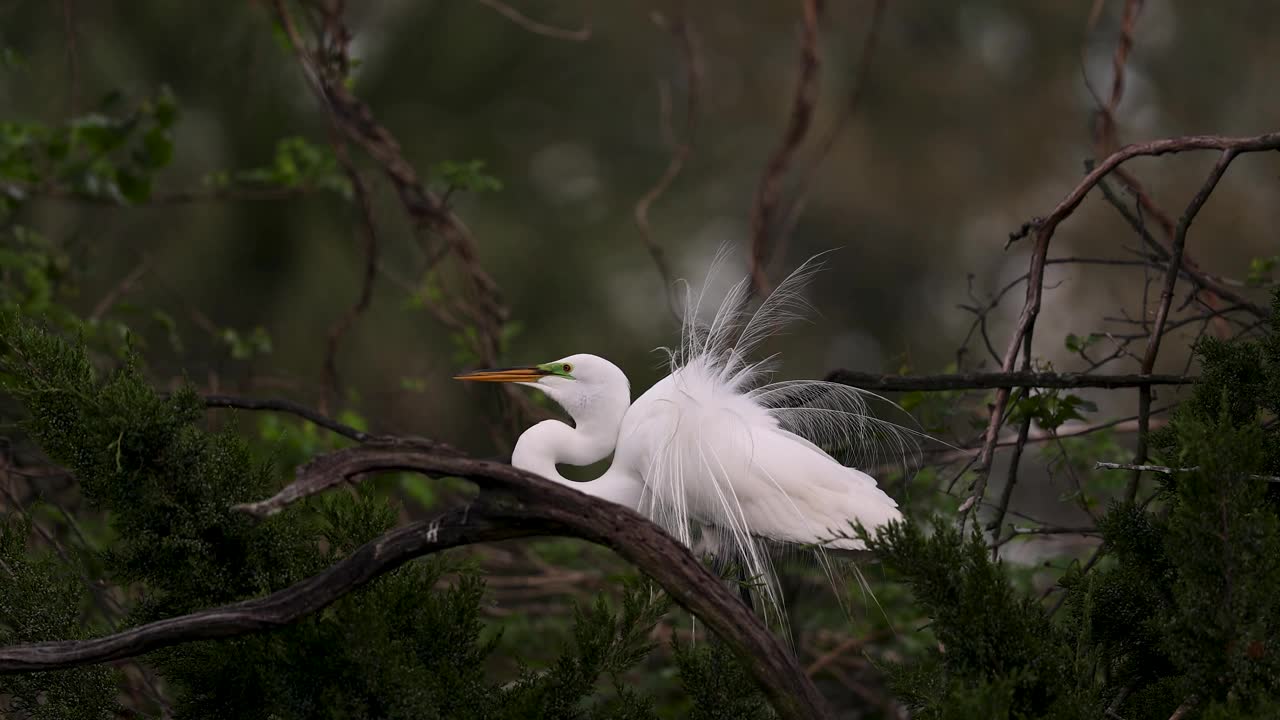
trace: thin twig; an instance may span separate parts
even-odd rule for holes
[[[969,373],[911,376],[884,375],[837,369],[828,373],[825,380],[869,390],[891,392],[966,390],[1023,387],[1042,388],[1120,388],[1159,385],[1183,385],[1195,383],[1199,379],[1193,376],[1139,374],[1113,375],[1016,371],[1011,372]]]
[[[1134,158],[1209,149],[1237,153],[1280,150],[1280,132],[1246,137],[1231,137],[1204,135],[1170,138],[1125,146],[1109,156],[1090,172],[1064,197],[1047,217],[1027,223],[1017,232],[1011,234],[1006,247],[1033,230],[1036,241],[1031,253],[1027,295],[1015,329],[1004,354],[1001,369],[1006,373],[1013,369],[1018,352],[1026,337],[1032,333],[1041,306],[1045,262],[1050,242],[1058,225],[1071,215],[1087,195],[1103,178],[1125,162]],[[991,463],[1009,396],[1009,388],[999,388],[997,392],[985,433],[985,438],[972,489],[975,498],[981,498],[985,493],[990,473]],[[966,510],[972,510],[978,503],[966,502]],[[1171,263],[1176,269],[1181,263]]]
[[[513,23],[532,33],[552,38],[577,42],[587,41],[592,35],[592,28],[589,19],[584,19],[582,28],[578,30],[570,30],[552,26],[533,20],[505,3],[494,0],[475,0],[479,3],[499,13]]]
[[[345,52],[351,37],[341,18],[341,8],[327,9],[316,51],[307,48],[284,0],[272,0],[270,6],[280,23],[309,84],[331,119],[347,139],[365,151],[380,167],[394,188],[402,207],[418,231],[442,238],[461,270],[452,274],[463,288],[447,301],[447,308],[438,308],[436,302],[426,305],[450,329],[469,339],[472,351],[484,366],[498,366],[503,333],[509,314],[496,282],[480,263],[478,247],[469,229],[436,192],[426,188],[413,165],[405,158],[400,143],[386,127],[379,123],[369,105],[353,93],[346,82],[345,70],[350,64]],[[507,403],[506,424],[514,429],[522,418],[538,415],[529,397],[514,387],[502,388]]]
[[[1203,184],[1180,219],[1174,235],[1168,264],[1152,331],[1143,358],[1142,373],[1150,373],[1154,366],[1170,308],[1186,242],[1187,231],[1202,207],[1237,154],[1234,149],[1226,149],[1222,153]],[[1147,427],[1152,396],[1150,386],[1139,387],[1139,431],[1134,464],[1142,464],[1147,460],[1148,448],[1148,434]],[[1134,471],[1126,490],[1126,500],[1131,503],[1136,497],[1141,477],[1140,471]]]
[[[207,395],[203,398],[207,408],[229,408],[262,411],[284,412],[304,419],[316,425],[357,442],[365,442],[381,437],[354,428],[300,404],[281,399],[259,399],[222,395]]]
[[[364,254],[364,266],[360,290],[356,300],[330,327],[327,334],[322,372],[322,411],[327,413],[330,405],[339,400],[340,386],[336,358],[340,341],[359,318],[370,307],[378,263],[378,243],[377,230],[368,190],[360,174],[350,159],[344,143],[334,142],[335,154],[350,180],[359,215],[359,233]]]
[[[1199,466],[1181,467],[1173,467],[1149,464],[1129,463],[1121,463],[1097,461],[1094,467],[1100,470],[1120,470],[1138,472],[1150,472],[1167,475],[1200,471]],[[1249,474],[1244,477],[1256,480],[1263,480],[1269,482],[1280,482],[1280,476]]]
[[[92,323],[100,321],[105,315],[141,278],[148,270],[148,260],[144,257],[136,266],[104,295],[94,307],[87,319]]]
[[[1128,145],[1109,155],[1084,177],[1053,210],[1049,216],[1030,221],[1011,234],[1009,244],[1016,242],[1034,231],[1038,235],[1046,232],[1051,235],[1058,225],[1070,215],[1099,181],[1124,163],[1136,157],[1150,157],[1204,150],[1234,150],[1236,154],[1280,150],[1280,131],[1253,136],[1235,137],[1211,135],[1195,135],[1175,137]]]
[[[1061,438],[1077,437],[1111,429],[1117,432],[1130,433],[1137,431],[1137,415],[1124,418],[1120,418],[1101,423],[1086,425],[1066,430],[1059,429],[1053,433],[1046,430],[1031,431],[1025,443],[1042,443],[1054,441]],[[923,453],[931,464],[947,464],[961,460],[968,460],[970,465],[975,464],[981,452],[981,448],[970,448],[952,449],[948,448],[936,451]],[[997,449],[1016,446],[1016,437],[999,440],[996,444]],[[876,469],[881,473],[894,471],[894,465]],[[1152,411],[1153,415],[1167,411],[1170,407],[1164,407]],[[1152,424],[1158,427],[1162,425],[1162,421],[1156,420]]]
[[[818,0],[802,0],[803,17],[798,79],[787,126],[780,144],[769,158],[757,189],[751,212],[751,236],[750,269],[754,293],[765,298],[771,291],[766,269],[770,258],[770,237],[775,213],[781,197],[783,180],[793,157],[804,140],[811,123],[818,92],[820,60],[818,49],[818,25],[820,12]]]
[[[798,174],[794,197],[778,232],[771,253],[773,257],[780,258],[785,255],[786,245],[806,204],[811,184],[817,174],[817,170],[830,154],[836,143],[842,135],[846,125],[859,108],[877,45],[887,6],[889,0],[874,0],[871,18],[860,56],[853,72],[852,84],[846,100],[833,126],[821,141],[813,158]]]
[[[1008,475],[997,508],[997,513],[988,526],[988,530],[997,531],[1002,525],[1008,509],[1017,480],[1019,467],[1023,451],[1027,442],[1032,418],[1028,415],[1019,426],[1018,434],[1014,446],[1014,452],[1010,460]],[[993,546],[993,552],[999,545]]]
[[[642,241],[652,258],[660,275],[669,309],[678,322],[680,318],[673,296],[674,290],[671,273],[663,248],[652,236],[648,216],[649,210],[653,203],[666,192],[682,171],[692,151],[697,122],[704,70],[695,32],[687,18],[682,15],[669,22],[658,15],[658,22],[669,25],[671,32],[679,42],[684,60],[686,76],[686,105],[683,138],[673,148],[667,165],[659,179],[635,204],[634,217]],[[674,140],[674,133],[671,129],[670,102],[668,98],[663,104],[661,119],[665,134]]]
[[[994,548],[1001,547],[1017,537],[1024,536],[1047,535],[1064,535],[1100,536],[1101,532],[1097,527],[1059,527],[1055,526],[1037,527],[1015,527],[1010,527],[1010,533],[994,543]]]
[[[868,642],[888,636],[892,632],[884,628],[883,630],[874,631],[864,636],[851,636],[846,638],[814,660],[805,670],[806,674],[811,677],[815,676],[818,672],[829,665],[840,657],[867,644]]]
[[[1031,419],[1029,415],[1023,421],[1020,427],[1007,475],[1005,488],[1002,494],[997,517],[989,527],[992,533],[992,538],[996,539],[1017,481],[1020,462],[1027,441],[1031,423]],[[1031,337],[1028,333],[1024,341],[1021,372],[1029,372],[1031,365]],[[991,550],[993,559],[997,558],[998,546],[993,546]]]

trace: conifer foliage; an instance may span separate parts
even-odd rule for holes
[[[1205,718],[1271,718],[1280,712],[1280,485],[1274,481],[1280,464],[1280,294],[1276,294],[1270,333],[1260,340],[1227,342],[1205,337],[1195,347],[1204,372],[1191,397],[1153,439],[1160,460],[1175,471],[1162,476],[1154,494],[1135,503],[1112,503],[1102,522],[1104,560],[1091,570],[1075,567],[1059,580],[1065,597],[1062,613],[1015,589],[980,537],[961,535],[951,522],[937,519],[931,533],[916,525],[897,526],[871,543],[895,577],[906,581],[929,616],[937,647],[922,660],[889,668],[899,697],[923,717],[1097,718],[1105,714],[1133,720],[1170,718],[1180,707]]]
[[[164,396],[144,381],[136,355],[111,373],[98,374],[82,348],[8,312],[0,316],[4,389],[21,400],[30,415],[24,427],[47,454],[74,474],[88,503],[110,515],[115,538],[101,560],[112,582],[142,589],[124,624],[136,624],[267,593],[308,577],[391,527],[396,515],[384,497],[370,491],[330,494],[259,524],[229,509],[233,504],[267,496],[278,486],[278,470],[255,459],[236,429],[213,433],[203,428],[204,402],[189,389]],[[650,701],[619,682],[622,674],[644,660],[652,648],[649,632],[668,607],[667,597],[648,583],[629,583],[617,611],[602,597],[576,614],[572,641],[545,672],[525,671],[515,682],[497,683],[485,675],[486,662],[501,642],[479,620],[485,585],[472,569],[445,555],[409,563],[307,619],[269,633],[173,646],[145,658],[175,690],[175,714],[182,718],[656,718]],[[0,536],[0,644],[84,637],[79,612],[87,591],[50,553],[33,556],[24,548],[29,526],[11,517]],[[110,718],[118,711],[115,670],[99,667],[0,678],[0,691],[31,718]],[[733,659],[706,647],[681,651],[693,702],[764,708],[758,692],[740,670],[725,677],[704,670],[711,661],[732,668]],[[596,693],[601,677],[610,679],[612,693]],[[442,585],[445,572],[460,578]]]

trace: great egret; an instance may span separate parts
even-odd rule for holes
[[[747,278],[733,286],[708,325],[697,320],[702,294],[687,303],[679,349],[667,349],[671,372],[632,403],[627,377],[615,364],[593,354],[577,354],[539,365],[481,370],[456,376],[456,380],[519,383],[542,391],[573,417],[573,427],[557,420],[541,421],[520,435],[512,456],[513,465],[574,489],[635,509],[654,520],[691,548],[696,545],[739,563],[752,575],[762,579],[768,602],[782,614],[781,598],[764,540],[855,551],[863,548],[863,542],[850,536],[851,523],[859,522],[870,531],[902,517],[897,505],[869,475],[841,463],[825,449],[857,455],[887,438],[905,447],[904,429],[868,415],[864,391],[829,382],[800,380],[765,383],[777,356],[756,363],[747,359],[760,342],[809,308],[800,291],[822,264],[814,258],[797,269],[752,312],[747,311],[750,295]],[[615,454],[609,469],[595,481],[575,482],[561,476],[556,464],[589,465],[610,455]]]

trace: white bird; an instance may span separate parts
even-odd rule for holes
[[[557,420],[541,421],[518,437],[511,464],[580,491],[640,511],[690,547],[699,546],[739,565],[762,582],[766,599],[785,624],[781,598],[766,545],[769,541],[846,550],[862,550],[863,543],[852,536],[852,523],[860,523],[870,531],[902,517],[895,501],[867,474],[842,464],[823,448],[858,455],[888,440],[904,451],[910,437],[902,428],[867,414],[866,392],[830,382],[799,380],[765,383],[777,357],[754,363],[747,358],[760,342],[809,308],[799,292],[821,265],[814,258],[795,271],[753,312],[746,312],[751,295],[747,278],[731,289],[708,325],[697,322],[701,294],[687,303],[680,348],[668,350],[670,373],[632,403],[628,379],[616,365],[593,354],[577,354],[539,365],[483,370],[456,376],[458,380],[519,383],[542,391],[572,416],[573,426]],[[609,470],[596,480],[577,483],[560,475],[556,464],[590,465],[612,454]]]

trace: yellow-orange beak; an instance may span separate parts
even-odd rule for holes
[[[454,376],[454,380],[485,382],[535,382],[551,373],[536,366],[487,369],[479,370]]]

